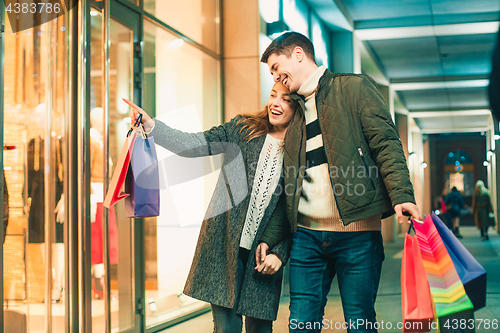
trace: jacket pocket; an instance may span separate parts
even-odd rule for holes
[[[363,152],[361,148],[358,148],[358,151],[362,160],[363,164],[365,168],[367,178],[369,179],[373,189],[376,190],[376,186],[374,181],[370,174],[370,171],[367,163]]]

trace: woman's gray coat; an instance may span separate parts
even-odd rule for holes
[[[253,139],[247,143],[243,139],[247,130],[240,131],[242,124],[236,124],[241,115],[228,122],[201,133],[187,133],[175,130],[157,120],[151,133],[156,143],[181,156],[188,157],[195,157],[213,155],[224,153],[223,162],[218,180],[201,228],[191,268],[183,292],[188,296],[223,307],[234,308],[234,304],[237,261],[240,239],[247,211],[257,164],[266,134]],[[239,314],[265,320],[276,320],[282,284],[282,268],[275,275],[264,275],[255,271],[255,250],[271,220],[273,225],[283,221],[289,230],[286,215],[282,180],[278,185],[260,223],[249,257],[241,289],[239,302],[236,306]],[[283,260],[283,267],[288,259],[291,238],[288,234],[283,240],[270,249],[275,253]]]

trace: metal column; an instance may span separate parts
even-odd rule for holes
[[[103,122],[104,126],[103,133],[103,176],[104,180],[103,185],[104,186],[103,193],[106,193],[109,183],[109,108],[109,100],[110,54],[109,56],[110,48],[110,0],[103,0],[102,30],[103,52],[103,62],[102,66],[103,72],[103,79],[102,83],[103,91]],[[111,314],[110,291],[110,261],[109,230],[108,209],[103,209],[102,225],[103,243],[103,260],[105,273],[104,278],[105,321],[105,333],[111,333]]]

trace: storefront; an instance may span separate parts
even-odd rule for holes
[[[3,165],[5,184],[4,214],[5,238],[3,249],[3,287],[5,327],[26,327],[27,332],[141,332],[152,332],[187,317],[209,310],[208,305],[181,294],[189,269],[204,211],[214,187],[214,160],[204,160],[194,167],[193,179],[178,183],[175,170],[160,170],[162,186],[160,216],[156,218],[132,219],[125,217],[120,203],[108,212],[101,204],[130,124],[129,109],[120,98],[127,98],[140,105],[151,115],[177,122],[180,129],[194,131],[208,128],[221,123],[220,4],[218,0],[132,0],[98,1],[80,0],[71,10],[55,19],[31,28],[14,32],[8,14],[2,22],[5,26],[0,52],[5,64],[0,80],[3,126]],[[170,155],[158,148],[159,159],[168,161]]]

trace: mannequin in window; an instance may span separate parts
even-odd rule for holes
[[[33,126],[29,128],[34,130],[35,134],[28,144],[27,149],[27,160],[28,176],[27,180],[28,201],[25,205],[25,211],[28,215],[28,242],[32,244],[40,244],[43,262],[46,262],[45,257],[45,186],[44,182],[45,172],[45,125],[46,105],[43,103],[38,105],[35,109],[34,115],[30,118]],[[55,235],[54,243],[52,247],[52,267],[53,281],[52,300],[57,302],[61,299],[63,284],[64,260],[63,229],[63,223],[56,223],[54,214],[50,214],[51,223],[55,223]],[[63,188],[62,149],[60,139],[57,135],[52,135],[51,139],[54,146],[55,156],[50,157],[55,159],[54,163],[55,169],[55,202],[59,202],[62,196]]]
[[[98,107],[91,110],[90,118],[91,122],[90,137],[90,146],[91,196],[91,257],[94,298],[103,299],[103,279],[104,273],[103,255],[102,212],[103,208],[102,203],[104,198],[103,187],[103,137],[102,133],[104,128],[103,121],[103,109]],[[108,222],[109,222],[110,264],[118,264],[118,239],[116,218],[114,209],[109,209]],[[110,159],[110,168],[112,164]]]

